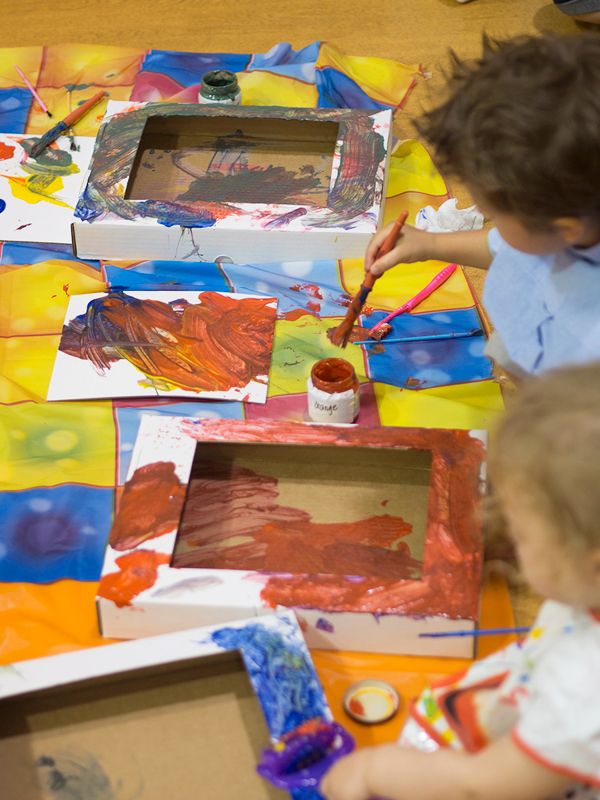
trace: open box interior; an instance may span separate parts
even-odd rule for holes
[[[339,134],[339,123],[327,121],[237,117],[175,116],[152,116],[146,122],[128,181],[125,199],[189,202],[195,201],[233,203],[306,205],[316,207],[327,207],[334,151]]]
[[[427,524],[432,458],[429,450],[270,444],[249,444],[209,442],[197,446],[172,564],[176,567],[252,570],[270,572],[354,575],[392,580],[421,578]]]
[[[162,800],[171,796],[183,800],[230,800],[235,797],[260,800],[288,797],[286,793],[272,787],[254,772],[262,749],[270,745],[265,721],[238,651],[230,652],[73,684],[5,701],[0,707],[0,794],[3,800],[43,800],[61,797]]]

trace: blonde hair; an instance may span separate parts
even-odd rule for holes
[[[504,486],[518,487],[536,507],[562,542],[591,549],[600,547],[600,362],[592,364],[559,369],[529,380],[517,395],[491,441],[488,465],[494,495],[502,495]]]

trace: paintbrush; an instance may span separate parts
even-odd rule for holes
[[[422,302],[440,286],[454,273],[457,268],[458,264],[450,264],[440,272],[420,291],[416,295],[387,316],[371,329],[368,337],[379,341],[386,336],[392,331],[392,326],[388,324],[394,318],[413,309]]]
[[[349,306],[343,321],[332,331],[329,337],[333,345],[345,348],[348,342],[355,323],[378,276],[368,272],[363,281],[358,292]],[[385,255],[391,251],[395,245],[401,230],[408,216],[408,211],[402,211],[394,223],[389,233],[377,252],[376,259]]]
[[[387,344],[400,343],[442,340],[448,340],[462,338],[467,338],[484,334],[483,328],[474,328],[468,331],[454,332],[417,336],[388,339],[382,341],[375,339],[370,339],[352,342],[355,345],[364,345]]]
[[[40,96],[19,66],[15,64],[13,65],[15,69],[22,79],[35,100],[36,100],[40,108],[46,113],[48,117],[52,118],[52,114],[47,107]]]
[[[58,123],[43,135],[30,150],[30,156],[36,158],[53,142],[62,134],[78,121],[95,105],[106,95],[106,91],[102,90],[68,114],[63,120]]]
[[[496,628],[482,629],[450,631],[443,632],[419,633],[419,638],[439,638],[462,637],[472,636],[501,635],[523,634],[529,632],[532,628],[525,626],[519,627]]]

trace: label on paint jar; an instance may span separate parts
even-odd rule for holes
[[[312,421],[321,423],[346,424],[354,422],[359,412],[359,385],[352,365],[345,360],[332,358],[319,361],[314,365],[307,383],[308,416]]]

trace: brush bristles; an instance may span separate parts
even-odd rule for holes
[[[338,347],[345,348],[347,344],[354,325],[355,319],[351,319],[345,318],[336,329],[331,332],[330,340],[333,345]]]
[[[373,339],[379,341],[389,334],[392,330],[392,326],[386,323],[383,323],[376,326],[372,329],[368,335],[368,338]]]

